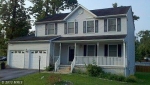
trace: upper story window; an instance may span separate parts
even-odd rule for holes
[[[68,22],[68,33],[74,33],[74,31],[75,25],[74,27],[74,22]]]
[[[64,34],[77,34],[78,32],[78,22],[66,22],[68,23],[64,23]]]
[[[52,35],[56,34],[57,28],[57,24],[55,23],[51,23],[46,25],[45,34],[48,35]]]
[[[98,20],[92,20],[88,21],[83,21],[83,33],[89,33],[93,32],[94,33],[98,33]]]
[[[94,21],[87,21],[87,33],[90,32],[94,32]]]
[[[121,31],[121,19],[119,18],[111,18],[107,19],[104,19],[104,32],[108,32],[107,31],[109,32],[110,31],[119,31],[117,32]]]
[[[116,26],[117,28],[116,23],[116,19],[108,19],[108,31],[116,31]]]

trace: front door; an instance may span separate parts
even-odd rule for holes
[[[73,61],[74,57],[74,47],[73,46],[69,46],[69,61]]]

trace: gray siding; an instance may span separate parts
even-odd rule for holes
[[[133,74],[134,74],[135,68],[135,39],[134,30],[135,32],[133,17],[132,16],[132,12],[131,8],[130,8],[127,14],[128,21],[127,22],[127,66],[128,64],[127,70],[127,74],[130,74],[128,75]]]
[[[83,33],[83,21],[94,20],[95,20],[93,15],[88,12],[85,10],[84,10],[83,14],[78,14],[78,10],[83,9],[81,8],[80,8],[73,13],[75,14],[73,14],[66,20],[67,22],[71,21],[72,22],[76,22],[74,21],[78,22],[78,34],[64,34],[64,24],[63,22],[56,24],[59,26],[57,26],[58,28],[57,35],[60,35],[64,37],[80,36],[88,36],[103,35],[116,35],[123,34],[127,34],[127,21],[126,17],[122,17],[121,20],[121,32],[104,32],[104,19],[98,19],[98,33]],[[45,24],[40,24],[42,25],[38,25],[36,26],[37,36],[51,36],[49,35],[45,35]]]

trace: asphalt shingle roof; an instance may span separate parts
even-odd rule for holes
[[[15,39],[10,40],[13,41],[30,41],[43,40],[50,40],[55,38],[59,36],[46,36],[40,37],[36,37],[33,35],[29,36],[20,37]]]
[[[94,40],[107,39],[123,39],[127,36],[125,35],[102,35],[100,36],[86,36],[72,37],[61,37],[55,40],[56,41],[60,41],[71,40],[69,41],[74,40]]]
[[[113,15],[122,14],[126,14],[131,6],[121,6],[123,7],[112,8],[98,9],[94,10],[90,10],[91,12],[98,16],[102,16]],[[62,20],[70,13],[59,13],[61,14],[50,15],[47,17],[36,22],[50,21],[58,20]]]

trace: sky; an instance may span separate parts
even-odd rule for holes
[[[150,30],[150,0],[78,0],[78,3],[82,5],[86,8],[90,10],[97,9],[109,8],[113,6],[112,5],[113,3],[117,3],[119,7],[120,6],[132,6],[132,11],[133,11],[135,15],[139,16],[141,18],[137,21],[135,21],[135,33],[137,33],[142,30]],[[29,2],[26,2],[26,6],[29,7],[27,6],[31,6],[33,5]],[[69,10],[65,10],[65,11],[62,12],[64,13],[69,12]],[[33,30],[36,28],[33,26],[32,30]]]

